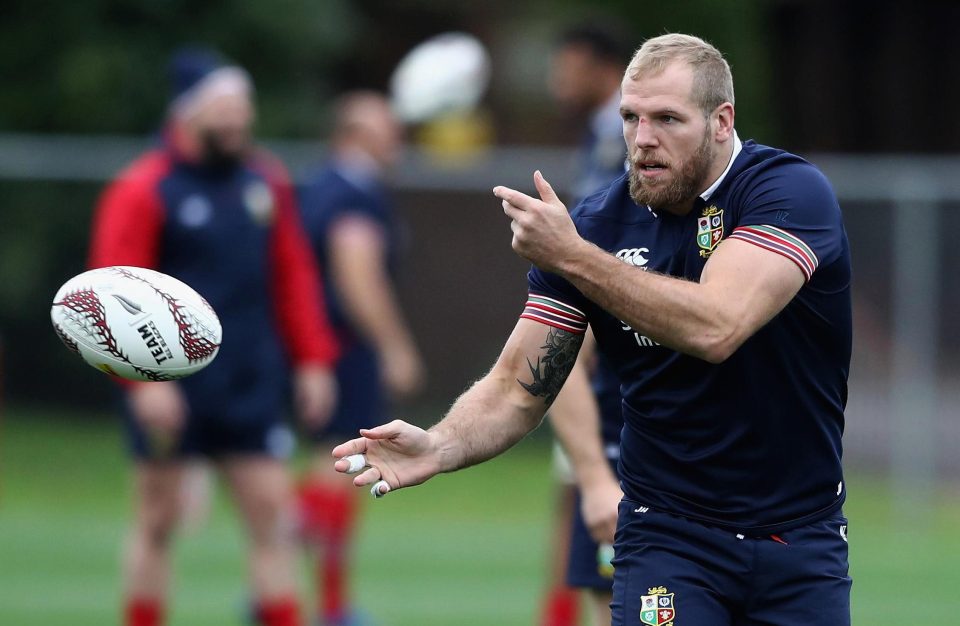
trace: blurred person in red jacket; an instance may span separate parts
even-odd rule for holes
[[[135,464],[135,514],[124,560],[125,626],[158,626],[164,623],[170,575],[170,543],[179,519],[180,489],[187,460],[203,456],[213,462],[233,495],[248,534],[250,575],[257,621],[265,626],[299,626],[302,622],[294,574],[295,551],[292,486],[286,463],[295,441],[283,419],[292,367],[294,401],[300,415],[308,424],[318,425],[328,418],[337,391],[331,369],[337,354],[336,342],[323,310],[318,270],[300,224],[294,192],[281,163],[252,144],[253,84],[244,69],[223,63],[213,51],[186,48],[171,59],[174,92],[161,144],[135,161],[105,190],[94,217],[90,266],[128,265],[154,268],[190,284],[210,302],[222,321],[224,339],[217,359],[203,371],[181,381],[126,384],[124,410],[127,439]]]

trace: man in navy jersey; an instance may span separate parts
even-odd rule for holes
[[[594,356],[592,335],[588,332],[577,366],[548,415],[560,445],[554,451],[557,473],[560,506],[553,523],[562,533],[560,546],[551,551],[551,558],[566,561],[562,568],[566,591],[586,589],[598,625],[609,623],[613,572],[609,562],[619,502],[622,496],[616,477],[622,414],[618,379],[604,358]],[[553,54],[549,84],[551,94],[567,116],[586,119],[578,160],[577,178],[573,186],[576,202],[606,186],[624,174],[626,155],[619,109],[621,79],[634,47],[615,25],[597,21],[579,24],[564,31]],[[552,590],[542,624],[548,626],[577,623],[575,611],[564,610],[562,589]]]
[[[540,200],[501,186],[494,189],[511,221],[514,250],[531,261],[528,305],[493,369],[456,402],[445,418],[427,432],[399,421],[366,432],[333,450],[335,457],[364,453],[367,467],[353,482],[373,485],[378,493],[421,483],[434,475],[483,461],[503,451],[537,425],[572,367],[588,322],[601,351],[620,375],[624,416],[619,473],[624,493],[616,539],[613,623],[619,625],[848,625],[850,618],[841,439],[851,345],[850,255],[839,207],[830,184],[816,168],[793,154],[739,139],[734,129],[734,90],[729,67],[718,50],[696,37],[672,34],[650,39],[637,51],[624,76],[620,111],[631,164],[627,174],[568,214],[540,172],[533,176]],[[642,250],[643,263],[624,264],[622,256]],[[346,472],[351,464],[341,457],[335,467]]]
[[[190,284],[209,301],[220,317],[225,335],[217,358],[209,367],[181,381],[128,384],[125,389],[125,425],[135,465],[135,516],[125,559],[125,626],[159,626],[164,623],[169,583],[171,538],[177,528],[180,488],[187,460],[198,457],[213,459],[234,496],[250,539],[250,577],[258,621],[265,626],[299,626],[301,621],[294,570],[291,482],[285,463],[294,446],[293,436],[282,420],[287,398],[288,366],[292,366],[297,408],[305,420],[318,423],[328,417],[336,387],[331,371],[337,344],[324,315],[315,261],[301,227],[293,191],[281,164],[252,146],[250,134],[253,120],[252,83],[242,68],[222,64],[210,50],[184,50],[172,61],[176,95],[171,103],[162,145],[136,160],[107,188],[99,203],[93,229],[90,266],[131,265],[158,269]]]
[[[357,524],[356,492],[332,471],[325,455],[331,443],[356,434],[359,429],[382,423],[387,419],[389,400],[409,397],[422,385],[425,374],[421,359],[398,302],[394,285],[402,231],[384,180],[401,155],[403,130],[384,96],[372,91],[355,91],[342,96],[335,107],[330,160],[304,187],[300,204],[305,228],[321,265],[326,307],[343,353],[335,368],[340,393],[332,418],[323,428],[313,430],[309,436],[325,453],[312,466],[299,491],[304,537],[315,551],[319,616],[329,626],[353,623],[355,612],[351,609],[346,588],[351,536]]]

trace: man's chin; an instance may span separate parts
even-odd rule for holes
[[[665,195],[664,191],[668,188],[668,181],[662,181],[658,180],[653,182],[644,180],[635,182],[631,180],[630,189],[630,195],[639,206],[647,205],[653,207],[662,204],[665,199]]]

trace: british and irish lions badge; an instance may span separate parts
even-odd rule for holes
[[[701,257],[706,258],[710,256],[723,237],[723,210],[714,205],[710,205],[703,210],[702,216],[698,218],[697,239],[697,244],[700,249],[699,253]]]
[[[648,588],[648,595],[641,596],[640,620],[643,624],[651,626],[673,626],[676,613],[674,606],[674,593],[670,593],[664,586]]]

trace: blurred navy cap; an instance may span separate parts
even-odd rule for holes
[[[171,91],[171,101],[175,100],[193,87],[209,74],[227,64],[222,55],[212,48],[200,46],[186,46],[176,50],[171,56],[168,67]]]

